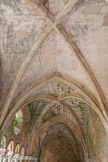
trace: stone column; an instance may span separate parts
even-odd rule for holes
[[[11,151],[8,151],[7,156],[8,158],[8,162],[12,162],[13,154],[15,152]]]
[[[20,156],[19,159],[20,162],[22,162],[23,158],[23,156]]]
[[[8,162],[11,162],[11,158],[13,157],[9,156],[8,157]]]
[[[6,156],[3,156],[3,162],[8,162],[6,160]]]
[[[18,162],[20,159],[20,155],[18,154],[14,154],[13,159],[14,162]]]
[[[6,156],[8,151],[6,149],[2,149],[1,147],[0,152],[0,162],[3,162],[1,161],[5,162]]]
[[[0,155],[0,162],[2,162],[3,158],[3,155]]]
[[[85,153],[85,162],[90,162],[89,158],[88,157],[88,153]]]

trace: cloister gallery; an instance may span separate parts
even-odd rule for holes
[[[108,162],[108,0],[0,0],[0,162],[54,162]]]

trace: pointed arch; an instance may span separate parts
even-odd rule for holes
[[[14,150],[15,154],[19,154],[20,150],[20,145],[18,143],[15,148],[15,152]]]
[[[11,140],[8,145],[7,148],[7,150],[12,151],[14,151],[14,142],[15,141]]]
[[[20,151],[20,155],[23,156],[24,156],[25,151],[23,146]]]
[[[88,154],[86,145],[85,140],[78,127],[71,121],[67,119],[61,115],[59,115],[51,119],[45,123],[40,127],[37,129],[36,127],[35,130],[33,132],[32,137],[29,143],[28,154],[28,155],[32,155],[34,147],[34,144],[38,138],[40,134],[41,133],[45,131],[45,129],[47,129],[52,125],[57,122],[59,122],[63,123],[69,127],[73,130],[74,130],[78,137],[80,141],[85,155],[85,160],[88,156]]]
[[[29,96],[38,90],[46,85],[48,84],[46,83],[50,83],[54,82],[59,81],[67,85],[73,86],[78,90],[78,94],[75,96],[74,94],[69,97],[75,97],[79,98],[83,101],[90,104],[90,107],[93,108],[96,113],[97,113],[101,120],[104,126],[107,133],[108,135],[108,126],[106,117],[104,109],[102,112],[102,110],[98,102],[98,101],[95,100],[95,96],[93,100],[93,94],[91,93],[89,93],[89,91],[84,89],[76,82],[68,80],[67,79],[62,77],[56,76],[57,77],[53,77],[37,85],[36,85],[33,87],[23,95],[20,98],[16,103],[13,108],[8,115],[1,128],[2,131],[6,125],[6,123],[9,123],[10,122],[12,118],[19,109],[28,103],[34,100],[34,97],[36,100],[36,98],[49,99],[57,101],[61,101],[62,99],[63,98],[59,98],[53,95],[47,94],[46,96],[45,94],[38,96],[40,95],[35,95],[35,97],[33,95],[30,99]]]
[[[6,143],[7,139],[6,141],[6,136],[3,136],[1,143],[1,147],[2,149],[6,149]]]

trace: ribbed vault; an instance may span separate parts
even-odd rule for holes
[[[108,4],[107,0],[101,1],[103,0],[58,0],[9,0],[0,0],[0,33],[1,37],[0,48],[1,49],[0,54],[0,141],[5,135],[7,139],[7,143],[16,141],[15,146],[21,144],[21,148],[24,147],[26,155],[40,158],[41,162],[44,158],[48,161],[48,156],[55,162],[58,160],[63,162],[63,158],[71,157],[64,162],[71,162],[72,160],[76,162],[88,162],[91,160],[95,162],[102,161],[107,162],[108,154],[107,156],[108,144],[107,140],[108,130],[108,67],[108,43],[106,36],[108,32]],[[18,120],[16,117],[20,110],[22,113],[22,119],[21,132],[15,135],[14,130],[15,124],[17,125]],[[56,147],[58,144],[58,154],[56,151]],[[67,148],[68,154],[64,157]],[[58,159],[55,159],[55,154],[57,154]],[[51,145],[55,147],[52,151]],[[53,144],[56,139],[57,143]],[[61,149],[63,151],[64,147],[64,152],[60,152]],[[60,146],[63,142],[63,147]]]

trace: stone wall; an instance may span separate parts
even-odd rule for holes
[[[89,153],[89,157],[91,161],[89,162],[107,162],[108,160],[108,137],[105,130],[103,125],[98,116],[93,110],[89,109],[88,111],[87,124],[87,140]]]

